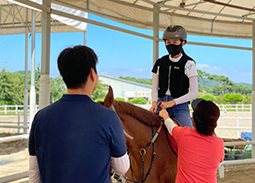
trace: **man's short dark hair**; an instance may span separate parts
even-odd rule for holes
[[[58,63],[58,68],[63,79],[68,89],[69,88],[78,88],[83,87],[86,83],[91,69],[93,69],[97,73],[96,67],[97,61],[98,63],[97,56],[94,51],[90,48],[86,46],[80,45],[64,49],[60,54],[57,61]]]
[[[211,101],[201,100],[197,105],[194,110],[193,113],[193,117],[196,127],[197,132],[201,134],[208,135],[213,135],[214,131],[214,130],[217,126],[217,121],[220,115],[220,111],[218,107],[218,106]]]

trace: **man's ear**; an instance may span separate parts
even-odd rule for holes
[[[95,81],[96,77],[96,73],[92,67],[89,74],[90,79],[93,81]]]

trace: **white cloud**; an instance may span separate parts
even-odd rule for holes
[[[203,69],[201,70],[206,69],[211,69],[220,70],[223,68],[215,66],[211,66],[207,64],[197,64],[197,68],[199,69]]]
[[[104,72],[104,73],[107,72],[107,74],[105,75],[116,77],[122,76],[124,77],[129,76],[139,78],[152,78],[152,74],[151,69],[147,68],[131,69],[119,68],[115,68],[117,69],[105,69],[103,70],[99,69],[99,73]]]
[[[216,70],[221,70],[223,68],[215,66],[212,68]]]
[[[200,69],[209,68],[211,67],[207,64],[197,64],[197,68]]]
[[[133,69],[134,72],[141,72],[147,70],[145,69],[140,68],[138,69]]]

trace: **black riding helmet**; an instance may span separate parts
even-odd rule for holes
[[[180,39],[181,41],[185,41],[186,44],[187,38],[187,33],[184,27],[183,27],[179,25],[173,25],[168,27],[167,27],[163,34],[163,38],[162,38],[165,42],[168,39]]]

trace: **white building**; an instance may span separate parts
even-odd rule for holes
[[[111,85],[112,89],[113,87],[114,96],[115,98],[120,97],[120,98],[124,98],[125,100],[133,98],[144,98],[148,100],[148,101],[151,100],[151,92],[152,88],[151,86],[125,80],[109,76],[103,75],[99,75],[99,80],[101,80],[103,84]]]

